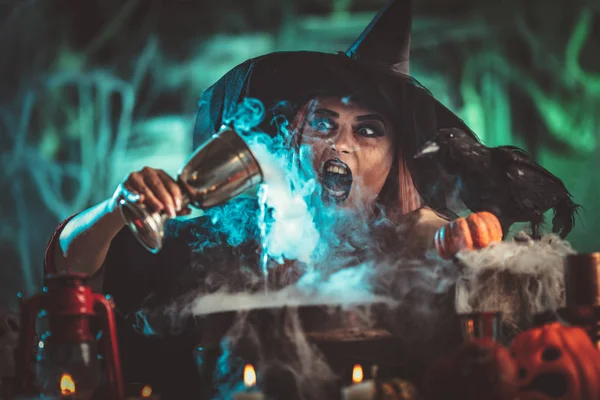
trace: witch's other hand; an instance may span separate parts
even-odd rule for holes
[[[140,170],[129,173],[123,181],[118,186],[112,198],[116,205],[122,199],[135,203],[139,203],[144,205],[154,212],[159,212],[164,210],[170,217],[189,214],[191,210],[187,207],[182,207],[183,199],[182,192],[179,186],[164,170],[151,168],[146,166]]]
[[[474,213],[465,218],[458,218],[445,225],[438,229],[435,235],[434,240],[435,247],[442,258],[446,259],[450,259],[455,256],[458,252],[465,250],[475,250],[487,247],[492,243],[501,241],[503,237],[503,233],[501,225],[497,217],[492,213],[483,211]]]

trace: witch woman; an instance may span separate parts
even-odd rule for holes
[[[217,132],[244,98],[257,98],[265,105],[267,115],[261,128],[273,136],[279,133],[282,114],[289,123],[294,145],[311,148],[313,167],[327,201],[340,207],[385,217],[390,227],[403,226],[404,236],[387,236],[384,241],[414,257],[420,257],[431,248],[436,230],[455,217],[446,204],[448,189],[441,181],[440,167],[433,160],[412,158],[416,151],[442,128],[458,128],[471,134],[469,128],[408,74],[411,24],[411,5],[409,0],[392,1],[346,51],[335,54],[312,52],[279,52],[248,60],[234,68],[202,94],[194,131],[194,147],[199,146]],[[227,269],[232,265],[258,266],[257,237],[249,233],[243,240],[232,241],[223,228],[208,216],[168,222],[163,249],[157,254],[148,253],[125,226],[116,204],[124,195],[137,194],[140,202],[155,210],[166,210],[171,216],[182,215],[189,211],[181,208],[181,192],[171,177],[161,170],[146,167],[128,175],[111,198],[68,219],[59,226],[49,244],[45,261],[46,274],[69,270],[86,273],[99,282],[103,291],[113,296],[118,316],[127,316],[146,306],[146,301],[201,286],[210,291],[234,279],[238,272]],[[198,391],[197,365],[192,357],[193,337],[185,333],[149,337],[137,332],[124,317],[120,325],[120,345],[126,382],[148,382],[168,397],[178,393],[190,398]],[[227,219],[239,219],[239,227],[251,232],[256,223],[257,212],[243,216],[229,213]],[[220,282],[208,278],[210,269],[220,272]],[[206,274],[190,273],[192,269]]]

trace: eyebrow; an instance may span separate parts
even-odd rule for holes
[[[361,115],[355,118],[358,122],[363,121],[374,120],[379,121],[383,124],[385,125],[385,122],[382,116],[378,114],[368,114],[364,115]]]
[[[385,122],[382,116],[378,114],[367,114],[361,115],[356,117],[355,120],[359,122],[370,121],[378,121],[385,125]],[[336,112],[329,109],[323,108],[318,108],[312,113],[315,115],[324,115],[329,116],[335,118],[339,118],[340,115]]]
[[[324,108],[321,108],[317,109],[312,113],[317,114],[327,115],[332,117],[339,118],[339,114],[331,110]]]

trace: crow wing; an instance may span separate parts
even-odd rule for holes
[[[566,191],[567,190],[563,182],[559,178],[536,162],[532,160],[531,155],[526,151],[514,146],[503,146],[492,149],[492,155],[494,162],[505,166],[507,171],[517,176],[526,176],[531,177],[532,174],[538,176],[538,179],[542,179],[547,182],[551,182]],[[518,173],[518,169],[521,169],[524,173],[524,175]]]
[[[512,146],[504,146],[492,149],[493,164],[499,168],[508,180],[508,189],[511,193],[511,196],[521,205],[529,209],[536,208],[540,208],[543,213],[546,209],[555,205],[557,198],[561,198],[569,194],[566,188],[561,180],[553,174],[531,159],[531,156],[523,150]]]

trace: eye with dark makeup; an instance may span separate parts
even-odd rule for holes
[[[383,117],[377,113],[360,115],[354,118],[352,130],[357,135],[364,138],[379,138],[385,136],[386,132],[385,123]],[[312,131],[325,134],[329,134],[339,129],[339,121],[340,115],[338,112],[324,108],[318,108],[314,112],[309,120],[309,125]]]
[[[375,138],[385,136],[385,129],[377,124],[362,124],[356,127],[355,132],[361,136],[368,138]]]
[[[329,117],[325,116],[315,116],[310,122],[311,127],[316,131],[327,133],[337,129],[337,123]]]

